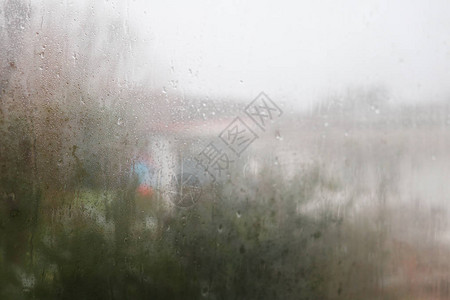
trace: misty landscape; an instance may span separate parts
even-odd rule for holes
[[[450,165],[450,7],[445,1],[389,3],[375,0],[362,4],[349,0],[338,6],[327,0],[322,6],[314,3],[222,2],[215,5],[205,1],[156,3],[152,1],[111,1],[97,2],[0,0],[0,299],[392,299],[431,300],[450,299],[450,186],[448,182]]]

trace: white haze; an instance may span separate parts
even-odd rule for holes
[[[92,8],[98,17],[116,17],[123,20],[123,25],[136,33],[136,47],[131,49],[132,59],[128,65],[127,78],[158,89],[164,89],[170,92],[215,97],[251,98],[262,90],[282,102],[289,102],[300,108],[308,106],[330,92],[337,92],[353,87],[378,85],[386,87],[390,92],[392,102],[408,102],[446,100],[450,95],[450,2],[444,0],[426,1],[243,1],[173,1],[110,1],[98,2]],[[84,9],[93,3],[85,1],[85,4],[64,2],[73,9]]]

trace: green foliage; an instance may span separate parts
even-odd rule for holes
[[[38,223],[26,229],[5,224],[8,231],[2,230],[2,279],[1,284],[4,298],[63,299],[210,299],[340,299],[337,289],[347,288],[334,272],[339,260],[346,259],[338,248],[347,241],[332,238],[341,231],[342,220],[324,211],[318,215],[310,215],[299,212],[300,206],[315,200],[319,191],[339,189],[339,185],[324,174],[322,168],[315,165],[288,183],[278,174],[264,175],[257,191],[247,191],[247,201],[240,201],[242,192],[230,181],[219,187],[206,187],[196,206],[189,209],[160,209],[165,204],[155,195],[144,200],[154,204],[141,208],[138,203],[143,200],[135,194],[136,184],[131,181],[123,181],[122,185],[105,193],[100,190],[86,189],[65,196],[63,203],[49,210],[38,208]],[[34,235],[32,244],[23,242],[16,246],[34,257],[13,263],[8,252],[23,230],[27,236]],[[25,289],[21,273],[33,277],[34,283]],[[156,226],[144,226],[145,218],[154,218]],[[26,186],[14,188],[26,192]],[[33,194],[29,188],[28,197],[32,200]],[[241,177],[235,180],[245,185]],[[27,224],[21,219],[17,225]]]
[[[64,104],[57,96],[42,105],[33,104],[26,110],[8,109],[8,117],[0,128],[3,139],[0,145],[0,299],[318,299],[354,299],[374,290],[383,274],[385,260],[383,223],[374,230],[369,222],[347,218],[347,206],[340,210],[326,206],[310,210],[326,198],[334,198],[344,190],[341,174],[334,174],[322,163],[307,164],[294,178],[288,179],[275,166],[267,166],[252,178],[245,178],[237,171],[227,182],[214,186],[204,186],[196,205],[188,209],[172,207],[160,190],[149,196],[136,195],[138,183],[131,169],[134,157],[148,145],[150,135],[146,128],[145,117],[137,118],[131,106],[120,102],[101,105],[89,95],[69,86],[66,91],[79,101]],[[353,195],[346,194],[345,204],[350,203]],[[380,195],[386,192],[381,184]],[[371,254],[368,261],[364,254]]]

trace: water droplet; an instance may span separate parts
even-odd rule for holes
[[[280,141],[284,140],[283,139],[283,138],[278,130],[277,129],[275,136],[276,139]]]
[[[178,81],[176,80],[172,80],[171,79],[170,84],[174,90],[175,89],[176,89],[178,85]]]
[[[218,227],[218,232],[221,233],[222,233],[223,229],[223,227],[221,223]]]
[[[203,287],[201,291],[203,297],[207,297],[209,292],[209,289],[207,287]]]
[[[237,218],[240,218],[241,216],[241,212],[238,210],[236,213]]]

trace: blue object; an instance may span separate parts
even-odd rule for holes
[[[137,175],[138,176],[139,184],[144,184],[150,186],[154,186],[156,185],[156,181],[154,169],[150,164],[144,161],[140,161],[136,163],[134,167],[134,171]]]

